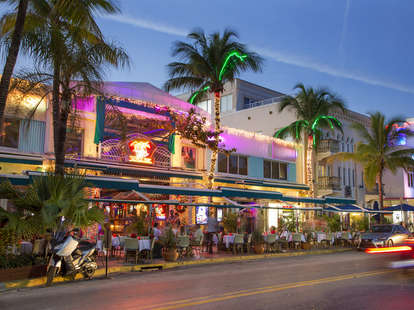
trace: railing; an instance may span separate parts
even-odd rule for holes
[[[318,179],[318,188],[322,190],[341,190],[340,177],[328,176],[319,176]]]
[[[335,153],[339,152],[339,143],[337,140],[329,139],[323,139],[325,140],[321,140],[319,145],[318,148],[318,153]]]
[[[247,109],[256,107],[269,104],[280,102],[285,96],[284,95],[280,95],[280,96],[269,98],[262,100],[251,102],[250,102],[248,106],[243,106],[243,109]]]

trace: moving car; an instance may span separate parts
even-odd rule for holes
[[[391,247],[402,242],[409,237],[410,233],[407,229],[400,225],[390,224],[382,224],[380,225],[373,225],[370,231],[362,234],[361,239],[360,248],[382,247],[386,246]]]

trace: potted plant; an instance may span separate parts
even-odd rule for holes
[[[264,252],[264,238],[262,234],[259,230],[254,230],[252,236],[252,242],[254,246],[254,250],[256,254],[263,254]]]
[[[178,256],[176,248],[176,238],[172,229],[172,227],[168,227],[160,237],[160,240],[164,248],[164,252],[163,255],[165,260],[168,261],[176,261],[178,257]]]

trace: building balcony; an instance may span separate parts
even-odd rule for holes
[[[340,181],[341,181],[339,177],[329,176],[319,176],[318,179],[318,189],[321,190],[325,190],[340,191],[341,189],[341,185]]]
[[[318,147],[317,154],[318,160],[321,160],[331,155],[339,152],[339,143],[337,140],[329,139],[325,139],[321,140],[319,145]]]

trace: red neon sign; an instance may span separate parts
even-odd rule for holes
[[[132,153],[133,154],[129,156],[129,160],[132,162],[151,164],[153,163],[153,160],[151,156],[152,150],[152,146],[150,142],[151,141],[141,140],[134,140],[129,143],[129,147]]]

